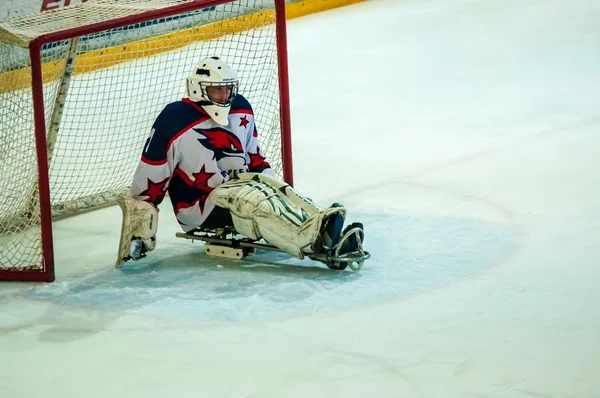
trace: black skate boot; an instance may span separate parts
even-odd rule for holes
[[[354,222],[345,228],[341,236],[341,245],[340,249],[339,254],[343,254],[358,251],[360,246],[364,243],[364,227],[362,223],[358,222]]]
[[[339,241],[344,222],[344,215],[340,213],[334,213],[324,220],[321,227],[320,235],[314,245],[313,249],[316,254],[326,254],[331,252],[331,251]],[[341,207],[342,205],[335,203],[330,206],[333,207]]]
[[[355,255],[364,256],[365,254],[362,247],[364,240],[364,227],[362,223],[358,222],[353,222],[344,229],[340,236],[339,241],[332,252],[333,258],[342,258],[345,256],[351,256]],[[350,262],[348,261],[332,261],[328,266],[333,269],[342,270],[346,269]]]
[[[370,259],[370,254],[363,250],[362,243],[364,240],[364,228],[362,223],[356,222],[348,225],[344,230],[343,225],[345,221],[345,214],[341,213],[334,213],[323,221],[320,234],[313,247],[313,254],[308,257],[323,263],[332,269],[339,270],[344,270],[349,266],[355,271],[360,269],[365,260]],[[343,207],[339,204],[335,203],[330,207]]]
[[[338,243],[340,238],[344,222],[344,218],[342,214],[338,213],[331,216],[324,224],[322,236],[323,238],[323,250],[327,252],[331,251]]]

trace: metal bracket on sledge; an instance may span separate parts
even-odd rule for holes
[[[204,250],[207,255],[232,259],[241,259],[245,257],[250,256],[254,254],[254,249],[250,248],[246,248],[240,247],[238,248],[226,246],[225,245],[213,244],[206,242],[204,245]]]

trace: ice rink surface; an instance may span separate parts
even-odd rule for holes
[[[373,0],[289,22],[291,95],[296,187],[319,203],[343,202],[349,209],[349,219],[365,221],[366,248],[374,255],[361,272],[332,272],[319,264],[264,253],[243,262],[216,261],[202,254],[202,246],[174,238],[178,229],[167,199],[162,205],[157,250],[145,259],[118,270],[113,267],[121,219],[118,207],[56,222],[57,283],[51,284],[0,284],[0,398],[43,397],[441,397],[552,397],[595,398],[600,396],[600,110],[600,2],[593,0]]]

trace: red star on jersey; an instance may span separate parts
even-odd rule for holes
[[[211,190],[213,189],[208,186],[208,181],[211,177],[217,173],[206,172],[205,169],[205,165],[203,165],[201,169],[198,173],[192,173],[195,179],[193,186],[197,188],[200,188],[204,190],[213,191]]]
[[[240,127],[245,127],[249,124],[249,120],[248,120],[246,115],[242,116],[244,117],[240,117]]]
[[[139,196],[143,195],[148,197],[146,201],[156,204],[164,198],[166,190],[166,185],[169,180],[169,176],[163,180],[159,182],[155,183],[149,179],[147,180],[148,188],[140,193]]]
[[[269,168],[270,164],[267,162],[265,162],[266,157],[265,157],[260,154],[260,151],[257,147],[257,152],[255,153],[249,152],[248,154],[250,158],[249,170],[255,172],[262,172],[265,168]]]

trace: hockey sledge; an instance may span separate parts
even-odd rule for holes
[[[204,242],[204,250],[207,255],[217,257],[221,257],[233,259],[241,259],[253,255],[256,249],[279,252],[285,252],[275,246],[250,239],[242,236],[237,233],[233,227],[225,227],[227,228],[209,229],[200,228],[186,233],[182,232],[176,233],[177,237],[194,241],[196,240]],[[305,256],[312,260],[322,262],[330,268],[336,270],[343,270],[349,267],[354,271],[360,270],[364,264],[364,262],[370,258],[370,253],[363,249],[361,239],[359,233],[359,228],[355,228],[346,232],[335,247],[330,252],[330,254],[306,254]],[[353,252],[340,254],[340,250],[345,240],[355,234],[358,241],[358,249]]]

